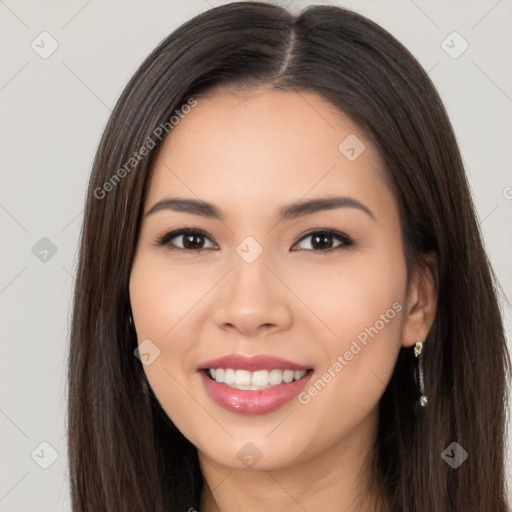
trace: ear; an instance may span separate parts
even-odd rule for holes
[[[426,265],[416,265],[412,273],[407,292],[405,314],[402,333],[402,347],[409,347],[413,346],[417,340],[425,340],[432,325],[434,320],[437,307],[437,288],[438,274],[437,255],[433,252],[422,255]]]

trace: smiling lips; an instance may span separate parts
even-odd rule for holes
[[[235,354],[205,362],[198,367],[200,376],[207,392],[214,401],[229,411],[247,414],[263,414],[277,409],[297,395],[310,379],[313,370],[305,366],[272,356],[261,355],[250,357],[238,354]]]
[[[207,370],[207,374],[214,380],[219,383],[223,383],[233,388],[241,390],[260,390],[279,385],[283,382],[287,384],[300,379],[308,372],[305,370],[298,371],[277,369],[267,370],[260,370],[255,372],[251,372],[247,370],[237,370],[231,369],[217,368]]]

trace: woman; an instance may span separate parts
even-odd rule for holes
[[[295,17],[281,7],[257,2],[236,2],[206,11],[178,28],[153,51],[126,86],[107,125],[94,162],[87,199],[74,304],[69,365],[69,452],[73,511],[102,510],[194,511],[311,510],[336,511],[505,511],[504,442],[506,383],[510,365],[495,289],[496,281],[485,253],[461,158],[450,122],[433,84],[411,54],[387,32],[364,17],[338,7],[312,5]]]

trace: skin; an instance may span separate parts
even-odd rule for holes
[[[148,338],[160,349],[160,356],[143,369],[164,410],[184,435],[197,447],[205,483],[200,511],[353,511],[362,484],[361,496],[368,496],[363,462],[374,442],[378,423],[378,403],[392,375],[400,347],[408,347],[425,338],[432,324],[436,305],[432,279],[416,270],[407,278],[397,202],[384,180],[383,167],[376,149],[353,122],[315,93],[273,91],[264,88],[216,90],[198,99],[198,103],[164,141],[152,170],[130,283],[132,309],[139,343]],[[232,353],[274,355],[314,368],[313,383],[346,352],[365,327],[373,326],[396,302],[402,307],[329,383],[305,405],[294,399],[275,411],[254,417],[225,411],[208,396],[196,370],[201,362]],[[331,209],[290,220],[278,220],[278,208],[293,202],[332,195],[351,196],[370,208],[375,218],[354,207]],[[145,216],[154,203],[171,196],[204,200],[215,204],[226,216],[224,221],[166,209]],[[154,243],[168,232],[185,227],[203,230],[207,237],[194,240],[205,250],[174,251]],[[319,245],[332,250],[321,254],[304,233],[323,228],[336,229],[355,240],[348,248],[335,235]],[[349,161],[337,148],[349,134],[355,134],[367,147],[355,161]],[[264,250],[254,262],[248,264],[235,250],[247,236],[252,236]],[[249,441],[256,446],[262,457],[249,468],[236,456]],[[183,249],[184,237],[176,236],[171,242]],[[359,510],[386,510],[364,503]]]

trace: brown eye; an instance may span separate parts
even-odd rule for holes
[[[309,239],[311,239],[310,248],[305,248],[307,250],[317,252],[324,252],[350,246],[354,243],[351,238],[344,234],[333,230],[318,230],[311,232],[299,240],[299,242]],[[338,239],[342,243],[333,247],[333,239]]]
[[[157,242],[156,246],[169,246],[169,250],[196,251],[200,251],[212,247],[205,247],[205,240],[210,240],[203,231],[192,229],[182,229],[168,233]],[[178,240],[178,245],[174,242],[171,240]]]

